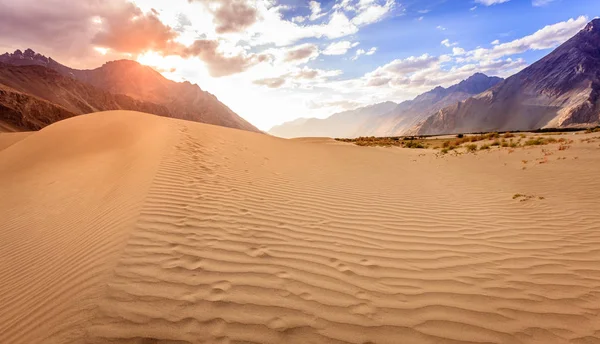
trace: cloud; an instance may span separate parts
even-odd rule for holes
[[[288,84],[291,87],[297,87],[304,85],[323,82],[328,79],[342,74],[342,70],[331,70],[313,69],[306,66],[302,68],[297,68],[287,73],[276,77],[259,79],[252,82],[255,84],[265,86],[272,88],[278,88]]]
[[[532,6],[536,7],[540,7],[545,6],[549,4],[555,0],[532,0]]]
[[[511,0],[475,0],[476,3],[479,3],[486,6],[490,6],[492,5],[505,3]]]
[[[338,42],[334,42],[327,46],[323,52],[324,55],[343,55],[347,53],[349,49],[355,47],[360,43],[356,42],[353,43],[349,41],[340,41]]]
[[[269,61],[269,56],[265,54],[246,54],[244,53],[236,55],[228,56],[219,50],[219,42],[212,40],[196,40],[191,46],[183,48],[176,54],[185,58],[193,56],[197,57],[205,63],[211,77],[220,77],[227,76],[245,71],[249,68],[259,63]]]
[[[455,47],[451,50],[453,51],[453,55],[457,56],[462,55],[464,55],[466,53],[465,49],[459,47]]]
[[[446,28],[440,25],[436,27],[438,30],[445,31],[446,29]]]
[[[311,11],[311,13],[309,18],[312,22],[313,21],[325,15],[327,13],[322,13],[321,7],[319,2],[317,1],[310,1],[309,3],[309,7]]]
[[[469,9],[471,11],[475,11],[478,7],[479,6],[474,6]]]
[[[302,23],[306,21],[307,18],[302,16],[296,16],[292,18],[292,22],[298,23]]]
[[[225,33],[238,32],[242,31],[256,22],[258,14],[257,9],[245,0],[190,0],[188,1],[202,3],[208,11],[213,14],[213,23],[216,25],[215,28],[216,33]]]
[[[166,48],[169,41],[175,37],[177,33],[169,27],[161,23],[154,12],[149,11],[145,13],[131,3],[125,0],[83,1],[49,0],[42,1],[32,0],[11,1],[7,0],[0,0],[0,36],[2,40],[1,46],[5,48],[31,47],[60,61],[81,68],[96,67],[108,59],[125,58],[120,52],[133,53],[154,47]],[[94,43],[100,42],[114,50],[105,55],[96,53]]]
[[[353,60],[357,60],[361,55],[365,55],[369,56],[375,54],[376,50],[377,52],[377,47],[373,47],[366,51],[363,49],[358,49],[355,54],[355,56],[351,59]]]
[[[277,77],[275,78],[269,78],[261,79],[253,81],[253,83],[259,85],[266,86],[270,88],[278,88],[284,85],[286,81],[286,79],[282,77]]]
[[[490,43],[493,45],[499,45],[500,43],[501,42],[497,39],[493,41]]]
[[[391,74],[396,75],[403,75],[415,72],[424,69],[429,68],[436,64],[440,62],[440,57],[432,56],[428,54],[424,54],[418,57],[412,56],[405,59],[396,59],[385,65],[378,68],[374,71],[370,73],[371,76],[378,77],[378,76]]]
[[[371,24],[380,21],[385,15],[391,11],[395,4],[395,0],[386,0],[385,4],[378,4],[374,2],[369,2],[368,4],[364,4],[360,11],[351,21],[354,25],[360,26]]]
[[[101,29],[93,38],[91,43],[97,46],[114,50],[120,52],[135,54],[139,54],[149,50],[162,51],[166,51],[170,49],[174,39],[177,35],[176,31],[162,23],[154,13],[145,14],[138,8],[129,2],[125,9],[111,16],[101,17]]]
[[[324,101],[320,102],[310,101],[307,106],[311,109],[328,108],[334,107],[339,108],[346,110],[351,110],[359,107],[363,105],[361,103],[349,100],[337,100],[333,101]]]
[[[490,49],[482,48],[476,49],[467,53],[471,58],[476,60],[497,59],[506,56],[522,53],[529,50],[540,50],[552,48],[564,42],[573,36],[587,24],[588,18],[583,15],[576,19],[572,19],[547,26],[530,35],[506,43],[498,44]]]
[[[290,62],[299,61],[303,63],[311,59],[316,58],[319,54],[319,50],[317,46],[313,44],[306,43],[298,46],[292,47],[286,50],[284,60],[286,62]]]
[[[447,47],[457,46],[455,45],[459,44],[457,42],[451,43],[449,39],[445,39],[440,43],[443,45]]]

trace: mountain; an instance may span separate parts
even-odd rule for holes
[[[476,73],[467,79],[447,88],[439,86],[410,100],[398,104],[391,102],[387,102],[335,114],[325,119],[301,119],[285,123],[269,130],[270,134],[282,137],[322,136],[331,137],[344,137],[351,138],[361,136],[395,136],[402,135],[406,131],[435,112],[449,105],[468,98],[486,90],[503,80],[497,77],[489,77],[480,73]]]
[[[595,19],[573,37],[542,59],[483,93],[440,110],[411,129],[409,133],[420,134],[433,134],[490,131],[521,130],[555,127],[580,127],[600,124],[600,19]]]
[[[394,109],[388,113],[367,123],[359,129],[362,136],[395,136],[402,135],[409,129],[435,112],[449,105],[466,99],[472,96],[480,93],[492,87],[502,81],[503,79],[496,77],[490,77],[481,73],[477,73],[453,86],[445,88],[439,86],[429,91],[418,96],[412,100],[402,102]]]
[[[81,83],[89,85],[113,95],[123,95],[143,105],[147,110],[156,109],[148,112],[174,118],[206,123],[257,132],[261,132],[242,118],[217,99],[214,95],[202,90],[199,86],[188,82],[178,83],[165,78],[159,73],[148,66],[144,66],[134,61],[124,60],[109,62],[98,68],[90,70],[80,70],[69,68],[28,48],[24,53],[18,50],[13,53],[0,55],[0,63],[16,66],[27,66],[34,65],[52,70],[67,78],[79,81],[78,88]],[[108,105],[97,109],[115,109]],[[22,87],[21,92],[28,93],[28,89]],[[135,108],[121,108],[131,110],[138,110]]]
[[[360,127],[366,122],[376,117],[388,112],[398,105],[393,102],[385,102],[342,112],[334,114],[325,119],[309,118],[302,118],[273,127],[269,130],[269,134],[285,138],[300,137],[353,137],[360,136],[357,132]]]
[[[160,115],[169,117],[169,111],[166,107],[152,103],[138,100],[124,95],[111,93],[65,76],[54,70],[38,65],[22,65],[16,66],[0,63],[0,121],[4,122],[4,126],[16,130],[38,130],[48,125],[63,119],[78,115],[107,110],[132,110]]]

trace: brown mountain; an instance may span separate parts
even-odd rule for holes
[[[309,118],[301,118],[275,126],[268,131],[273,135],[286,138],[299,137],[356,137],[359,128],[371,119],[386,113],[395,108],[397,104],[392,102],[386,102],[346,111],[334,114],[325,119]]]
[[[490,77],[481,73],[477,73],[453,86],[445,88],[439,86],[429,91],[418,96],[412,100],[402,102],[394,109],[384,115],[367,122],[359,129],[360,135],[365,136],[395,136],[402,135],[409,129],[435,112],[449,105],[466,99],[472,96],[480,93],[492,87],[502,81],[503,79],[496,77]]]
[[[69,117],[93,112],[119,109],[140,111],[169,117],[169,111],[166,107],[152,103],[138,100],[124,95],[111,93],[65,76],[54,70],[38,65],[27,65],[13,66],[0,63],[0,121],[5,123],[4,127],[16,130],[38,130],[50,124]]]
[[[218,125],[251,131],[260,132],[259,130],[243,119],[221,102],[213,95],[188,82],[179,83],[167,79],[151,68],[140,64],[134,61],[124,60],[109,62],[98,68],[90,70],[79,70],[70,68],[59,63],[52,59],[36,53],[29,49],[24,52],[18,50],[11,54],[0,55],[0,63],[16,66],[37,66],[52,70],[69,79],[60,80],[61,83],[76,80],[75,88],[80,88],[82,84],[91,86],[98,90],[109,93],[120,99],[122,109],[142,111],[164,116]],[[115,109],[114,103],[102,105],[101,101],[93,107],[95,111]],[[48,99],[44,96],[32,91],[32,94],[53,103],[63,106],[60,96]],[[18,91],[26,94],[30,93],[29,87],[36,87],[34,79]]]
[[[556,127],[581,127],[600,124],[600,19],[596,19],[588,24],[583,30],[542,59],[487,91],[466,100],[447,107],[434,114],[411,129],[410,133],[421,134],[432,134],[486,131],[523,130]]]

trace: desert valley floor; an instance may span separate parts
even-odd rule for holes
[[[575,142],[566,151],[548,146],[511,149],[499,148],[470,154],[441,156],[432,150],[356,146],[328,139],[282,139],[260,134],[130,112],[112,112],[74,117],[33,133],[0,134],[0,343],[527,343],[600,343],[600,133],[569,135]]]

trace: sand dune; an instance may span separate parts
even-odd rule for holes
[[[15,143],[0,151],[0,332],[0,343],[541,343],[600,343],[600,187],[597,172],[600,165],[600,138],[593,142],[579,142],[583,138],[600,137],[599,133],[572,136],[577,141],[567,150],[538,147],[439,158],[427,150],[360,147],[324,139],[285,140],[243,131],[128,112],[111,112],[83,116],[56,123]],[[536,197],[512,199],[517,193]]]

